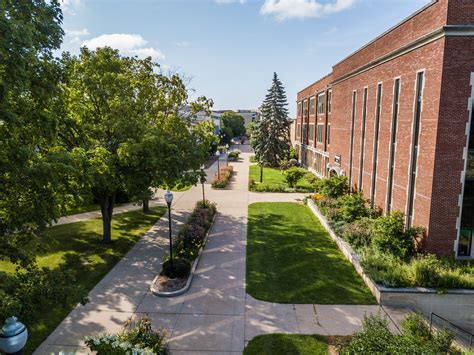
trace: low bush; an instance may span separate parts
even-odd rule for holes
[[[443,330],[437,333],[432,333],[424,320],[420,315],[413,313],[408,315],[402,323],[402,330],[400,335],[391,333],[388,320],[379,314],[375,315],[365,315],[361,329],[355,333],[352,339],[348,345],[342,349],[341,354],[371,354],[375,353],[380,354],[443,354],[450,353],[455,350],[450,348],[453,340],[453,335],[447,331]]]
[[[372,237],[373,246],[381,252],[393,254],[403,259],[404,259],[413,255],[415,251],[415,246],[414,237],[422,234],[423,229],[417,227],[413,228],[405,228],[405,219],[404,214],[398,211],[395,211],[385,216],[382,216],[376,219],[373,226],[373,239]]]
[[[352,245],[355,249],[359,249],[367,247],[371,245],[372,241],[372,231],[374,220],[367,217],[364,217],[351,223],[346,225],[342,233],[342,238]]]
[[[224,166],[226,167],[221,167],[219,170],[219,174],[216,173],[211,182],[212,189],[213,188],[220,188],[222,189],[226,187],[232,175],[233,171],[233,167],[231,166]]]
[[[298,182],[306,173],[307,172],[303,169],[295,167],[292,167],[285,171],[284,176],[285,181],[288,185],[290,188],[294,188]]]
[[[253,163],[258,163],[257,159],[256,159],[255,155],[251,155],[253,156],[250,156],[250,162]]]
[[[173,258],[173,272],[176,277],[181,278],[187,277],[190,273],[192,266],[189,260],[181,258]],[[172,276],[171,275],[171,260],[169,259],[163,263],[162,268],[162,273],[168,277]]]
[[[235,150],[231,152],[228,155],[228,160],[231,161],[237,161],[239,157],[241,152],[239,150]]]
[[[203,201],[201,200],[197,202],[191,215],[178,233],[177,241],[173,245],[173,255],[177,258],[172,261],[174,262],[180,259],[188,261],[189,264],[196,258],[200,250],[203,246],[205,237],[212,223],[213,218],[217,210],[216,205],[207,200]],[[168,266],[168,265],[163,264],[163,273]],[[182,266],[185,270],[185,265]]]
[[[357,192],[359,193],[348,194],[338,197],[339,212],[341,215],[341,219],[349,223],[368,215],[368,210],[366,207],[366,201],[361,192]]]
[[[120,333],[112,335],[87,336],[84,340],[89,349],[99,355],[105,354],[110,355],[137,354],[156,354],[160,355],[169,354],[168,347],[166,341],[166,333],[161,330],[153,330],[151,319],[147,317],[137,320],[135,325],[131,328],[131,318],[126,324]]]
[[[316,191],[320,194],[324,196],[333,198],[337,198],[345,194],[349,191],[348,179],[344,176],[334,176],[327,178],[323,179],[319,179],[316,184]]]

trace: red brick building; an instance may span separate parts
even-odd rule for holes
[[[474,0],[438,0],[432,2],[334,66],[330,74],[300,91],[297,96],[297,116],[295,137],[301,161],[318,175],[340,174],[347,175],[352,186],[363,191],[366,198],[385,211],[399,210],[405,212],[407,225],[418,225],[426,228],[427,237],[425,247],[427,251],[464,258],[474,258],[473,230],[474,224]]]

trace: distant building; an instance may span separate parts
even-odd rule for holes
[[[200,111],[194,114],[191,113],[191,110],[189,106],[187,106],[180,110],[180,112],[182,116],[190,118],[193,122],[197,123],[198,122],[202,122],[208,120],[212,120],[216,128],[216,134],[219,134],[221,130],[221,113],[217,111],[211,111],[211,112],[210,116],[207,112],[203,111]]]
[[[213,111],[213,112],[221,114],[221,115],[226,112],[232,112],[236,113],[240,115],[244,118],[244,123],[246,127],[249,123],[250,123],[256,120],[258,115],[258,111],[257,110],[245,109],[240,109],[236,110],[223,110]]]

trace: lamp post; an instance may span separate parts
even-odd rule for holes
[[[175,279],[173,264],[172,243],[172,233],[171,212],[171,206],[173,199],[173,195],[171,191],[167,190],[164,197],[168,207],[169,228],[169,232],[170,252],[170,273],[169,278],[171,279]]]
[[[26,326],[20,322],[18,322],[16,317],[10,317],[6,319],[6,320],[4,325],[0,331],[0,350],[6,354],[13,355],[23,355],[23,349],[27,341],[28,337],[28,332]]]
[[[229,146],[227,143],[225,147],[226,149],[226,166],[228,166],[228,154]]]
[[[259,161],[260,167],[260,183],[264,182],[263,181],[263,161],[261,160]]]
[[[203,203],[203,207],[206,207],[205,193],[205,189],[204,185],[206,181],[205,173],[204,170],[205,166],[203,165],[202,164],[200,168],[201,170],[201,174],[200,181],[202,185]]]
[[[218,169],[217,172],[218,180],[220,180],[220,153],[219,149],[216,153],[218,157],[217,160],[217,165]]]

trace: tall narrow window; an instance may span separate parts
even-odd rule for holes
[[[375,122],[374,131],[374,140],[373,155],[372,174],[371,189],[371,193],[370,204],[373,209],[375,202],[375,195],[377,174],[378,152],[379,135],[379,131],[381,110],[382,83],[379,83],[377,87],[376,108]]]
[[[417,76],[415,99],[415,115],[413,125],[413,129],[412,146],[410,168],[408,193],[407,214],[407,227],[411,227],[413,216],[414,198],[416,178],[417,165],[417,161],[419,150],[420,126],[423,94],[424,76],[424,72],[419,72]]]
[[[329,90],[328,93],[328,112],[330,115],[332,108],[332,90]]]
[[[317,127],[317,143],[323,143],[323,136],[324,124],[318,124]]]
[[[316,97],[314,96],[310,98],[310,106],[309,113],[310,115],[314,115],[315,113]]]
[[[318,95],[318,107],[317,111],[318,115],[320,115],[324,114],[325,106],[325,94],[323,93]]]
[[[331,125],[329,123],[327,126],[327,145],[330,145],[330,134],[331,130],[330,132]]]
[[[356,108],[356,104],[357,92],[353,90],[352,101],[352,107],[351,128],[350,148],[349,161],[349,186],[352,186],[352,173],[353,155],[354,135],[354,128],[355,120]]]
[[[398,123],[399,102],[400,92],[400,79],[398,78],[394,81],[393,100],[392,116],[391,129],[390,145],[389,160],[388,184],[387,189],[387,213],[390,213],[392,209],[393,180],[396,148],[397,127]]]
[[[367,108],[367,104],[368,88],[364,88],[363,101],[363,110],[362,117],[361,138],[361,142],[360,149],[361,147],[360,155],[359,176],[359,190],[362,190],[363,180],[364,161],[365,145],[366,126]]]

